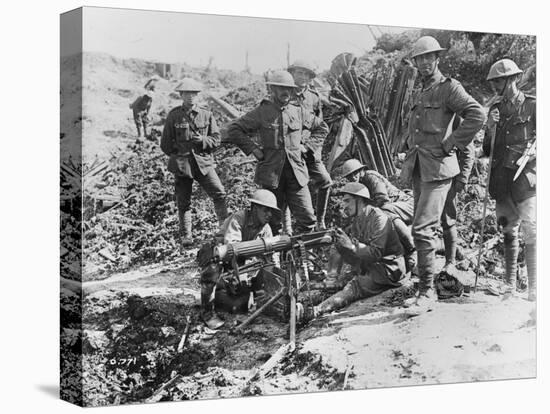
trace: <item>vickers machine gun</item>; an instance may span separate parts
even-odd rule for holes
[[[334,240],[333,230],[324,230],[293,236],[282,235],[268,238],[261,238],[249,241],[214,246],[211,262],[217,264],[231,264],[231,269],[236,279],[246,283],[245,274],[254,273],[264,269],[269,269],[266,273],[280,278],[283,282],[278,290],[239,326],[235,329],[239,331],[248,325],[277,300],[288,296],[288,313],[290,328],[290,345],[295,346],[296,330],[296,318],[297,298],[298,294],[304,287],[309,291],[309,266],[312,260],[312,254],[308,249],[316,248],[331,245]],[[258,258],[263,259],[244,264],[244,261],[250,258]],[[279,253],[279,259],[272,257],[275,253]]]

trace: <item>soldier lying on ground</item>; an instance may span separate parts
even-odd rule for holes
[[[345,286],[342,290],[307,311],[305,317],[307,319],[342,308],[357,300],[377,295],[391,288],[400,286],[400,280],[405,276],[405,265],[402,247],[392,221],[388,216],[375,206],[368,190],[365,186],[359,183],[347,183],[339,193],[344,196],[344,213],[353,219],[347,234],[341,230],[337,230],[335,246],[343,261],[349,264],[353,267],[355,275]]]
[[[407,271],[408,272],[414,268],[415,262],[414,254],[415,250],[413,239],[410,230],[408,226],[412,224],[412,220],[414,215],[414,200],[412,196],[394,186],[389,180],[379,173],[373,170],[368,170],[366,166],[356,159],[348,159],[341,168],[341,176],[350,182],[358,182],[364,185],[368,190],[372,197],[373,205],[384,211],[391,219],[404,249]]]
[[[229,216],[224,222],[216,235],[214,244],[226,244],[262,238],[272,237],[272,232],[269,223],[273,214],[280,214],[275,195],[267,190],[257,190],[250,199],[250,208],[238,211]],[[216,329],[222,326],[224,322],[219,318],[215,311],[215,304],[231,295],[236,302],[241,298],[241,302],[247,303],[252,290],[240,285],[234,278],[232,273],[227,279],[220,278],[222,267],[216,263],[212,263],[213,251],[213,245],[209,243],[203,246],[198,254],[198,260],[201,267],[201,316],[206,325],[211,329]]]

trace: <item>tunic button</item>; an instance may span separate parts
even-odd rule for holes
[[[414,146],[417,148],[419,148],[419,145],[417,144]]]
[[[416,115],[416,118],[419,119],[421,117],[418,115]]]
[[[419,129],[417,129],[414,131],[418,133],[419,131]]]

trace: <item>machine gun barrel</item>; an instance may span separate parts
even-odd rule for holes
[[[232,243],[224,245],[218,246],[214,249],[214,255],[221,261],[228,262],[235,258],[240,258],[245,259],[261,255],[291,250],[298,247],[298,243],[301,242],[307,247],[315,247],[325,245],[333,244],[333,230],[324,230],[293,236],[284,235],[265,238],[261,238],[249,241]]]

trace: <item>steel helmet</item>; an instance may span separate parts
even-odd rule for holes
[[[486,80],[490,80],[503,77],[506,77],[518,74],[523,73],[523,72],[516,64],[513,60],[509,59],[501,59],[493,64],[490,69]]]
[[[249,200],[250,203],[252,203],[268,207],[278,212],[281,210],[277,206],[277,202],[276,197],[271,191],[263,189],[259,189],[254,192],[252,196]]]
[[[316,77],[316,73],[314,68],[313,65],[305,60],[296,60],[288,67],[288,71],[291,72],[296,69],[303,69],[307,71],[310,75],[311,79]]]
[[[355,159],[350,159],[346,161],[345,161],[341,168],[342,173],[342,177],[346,177],[361,169],[365,168],[365,167],[359,160]]]
[[[198,92],[202,91],[203,87],[201,83],[191,78],[184,78],[176,88],[175,90],[179,92],[185,92],[183,91],[194,92]]]
[[[411,58],[414,58],[420,55],[447,50],[441,47],[439,43],[434,37],[430,36],[423,36],[418,39],[415,43],[412,50],[411,54]]]
[[[287,87],[296,88],[297,86],[294,82],[292,75],[287,71],[283,70],[279,70],[271,73],[266,83],[268,85],[280,86]]]
[[[363,184],[354,182],[353,183],[349,183],[344,186],[339,192],[338,194],[341,195],[345,194],[349,194],[356,197],[361,197],[367,200],[370,200],[370,194],[368,190]]]

